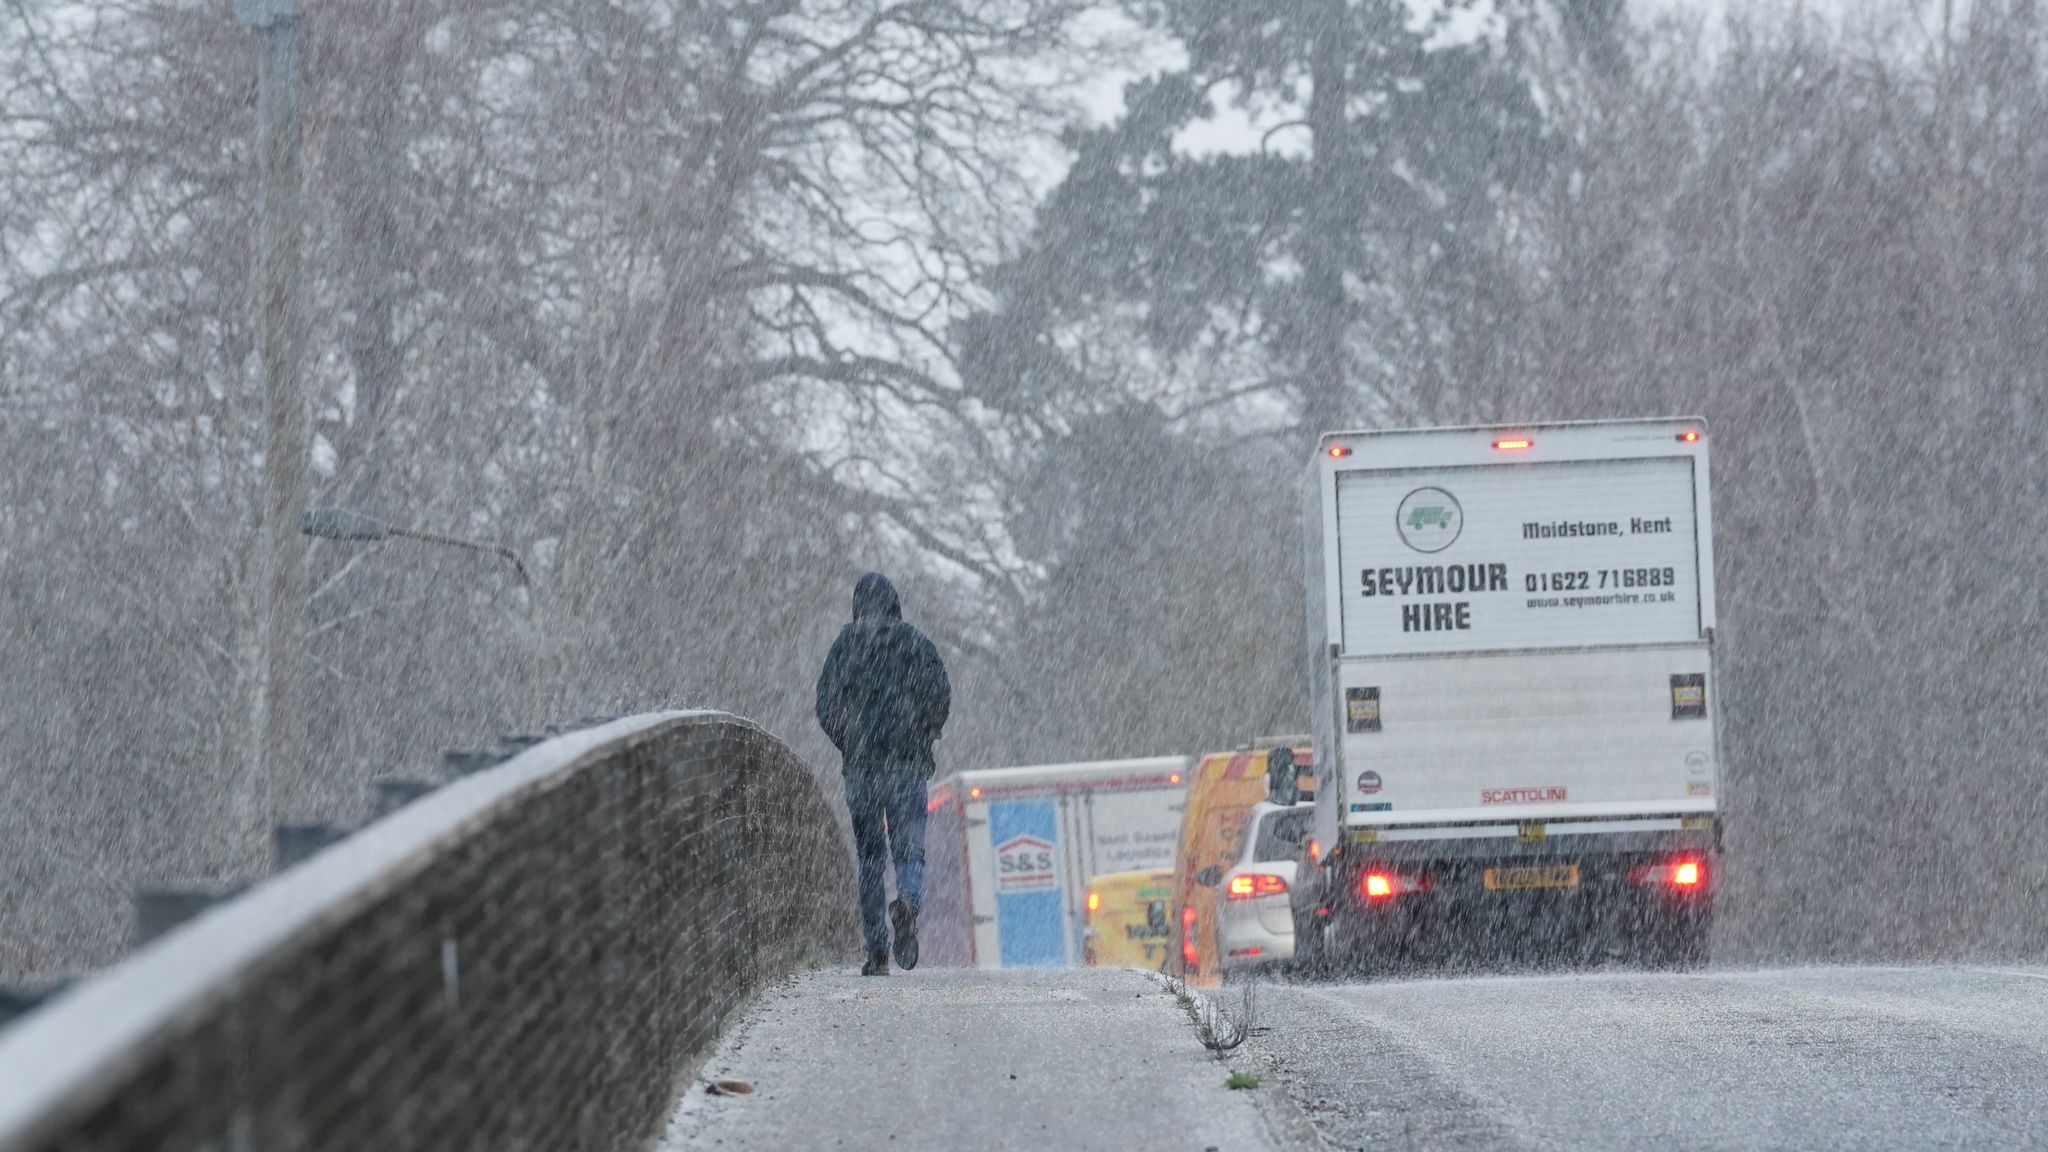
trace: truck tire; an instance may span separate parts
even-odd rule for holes
[[[1360,926],[1340,907],[1320,931],[1321,978],[1328,981],[1354,983],[1368,982],[1385,974],[1388,969],[1388,959],[1383,950],[1384,945],[1377,945]]]
[[[1294,979],[1304,981],[1320,981],[1328,978],[1329,968],[1324,927],[1311,917],[1306,919],[1297,918],[1295,922],[1295,953],[1287,973]]]
[[[1647,958],[1653,967],[1669,970],[1688,971],[1706,967],[1709,958],[1712,917],[1711,906],[1674,908],[1658,920],[1648,941]]]

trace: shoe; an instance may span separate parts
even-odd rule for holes
[[[918,943],[916,933],[917,912],[900,898],[890,904],[889,908],[894,936],[894,957],[897,964],[906,971],[915,968],[918,960]]]
[[[886,976],[889,971],[889,957],[887,951],[877,950],[869,953],[868,958],[861,970],[862,976]]]

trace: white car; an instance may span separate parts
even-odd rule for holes
[[[1217,945],[1222,968],[1225,973],[1289,964],[1294,957],[1294,925],[1289,892],[1296,879],[1297,862],[1305,855],[1313,812],[1312,804],[1282,806],[1263,801],[1251,809],[1240,842],[1239,858],[1218,883]]]

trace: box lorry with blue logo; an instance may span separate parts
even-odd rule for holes
[[[1588,956],[1630,954],[1656,962],[1695,962],[1705,955],[1720,830],[1719,701],[1714,682],[1714,589],[1707,426],[1695,418],[1326,434],[1305,489],[1310,683],[1317,805],[1313,836],[1326,849],[1294,893],[1298,961],[1367,966],[1428,950],[1550,943]]]
[[[919,936],[926,964],[990,968],[1076,966],[1084,963],[1089,882],[1097,875],[1172,868],[1186,797],[1187,757],[1168,757],[964,771],[933,783],[928,796],[925,893]]]

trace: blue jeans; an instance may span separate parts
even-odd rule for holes
[[[864,942],[868,952],[888,951],[892,935],[885,910],[885,869],[888,858],[895,863],[897,895],[913,910],[920,909],[925,858],[926,788],[921,774],[889,772],[874,773],[855,770],[843,776],[857,851],[859,900]]]

